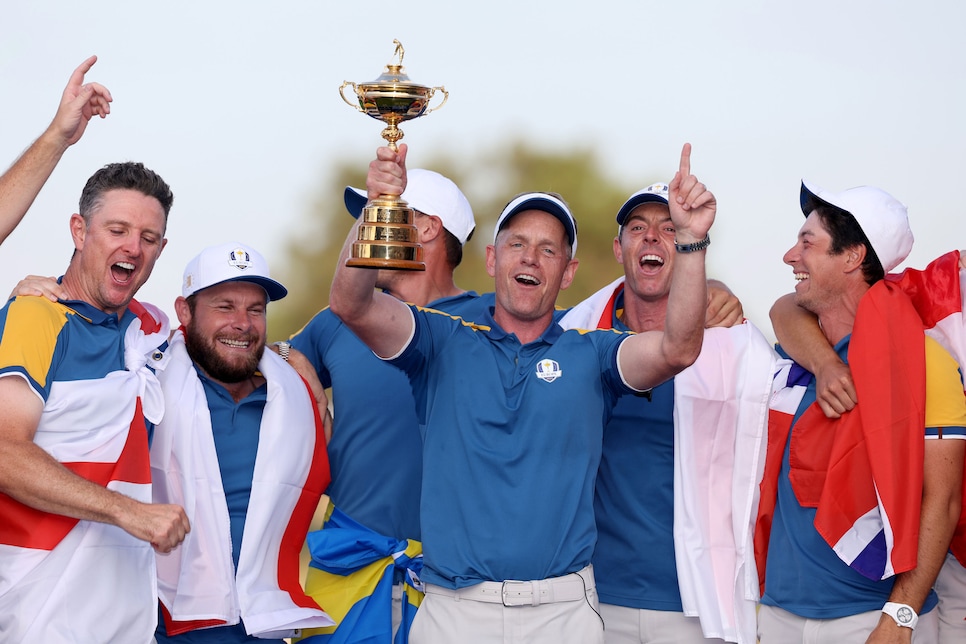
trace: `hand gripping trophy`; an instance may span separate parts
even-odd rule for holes
[[[397,150],[397,143],[405,135],[398,127],[399,123],[425,115],[442,107],[448,99],[448,93],[444,87],[428,87],[411,82],[403,69],[404,48],[398,40],[393,40],[396,47],[393,57],[384,72],[374,81],[367,83],[344,82],[339,89],[342,99],[353,108],[388,124],[381,134],[393,151]],[[422,259],[422,249],[418,242],[418,230],[413,224],[414,212],[401,197],[394,195],[381,195],[376,199],[369,201],[363,210],[358,239],[352,246],[347,266],[382,269],[426,270]],[[437,89],[443,94],[443,100],[435,107],[427,109]],[[343,89],[350,85],[357,98],[357,103],[347,99]]]

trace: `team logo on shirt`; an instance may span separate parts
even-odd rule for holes
[[[562,372],[559,365],[555,360],[545,359],[536,364],[536,376],[541,379],[549,383],[562,376]]]

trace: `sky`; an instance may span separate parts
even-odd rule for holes
[[[392,58],[395,38],[405,46],[404,66],[413,82],[446,87],[451,96],[444,109],[404,125],[411,168],[443,148],[467,156],[517,137],[552,151],[591,144],[612,176],[638,188],[673,175],[683,142],[693,143],[692,170],[718,197],[718,212],[708,256],[709,273],[729,284],[744,302],[746,314],[771,338],[767,310],[776,297],[793,289],[792,271],[781,260],[804,220],[797,201],[802,177],[833,192],[859,185],[880,186],[908,206],[916,244],[904,266],[921,267],[944,252],[966,247],[966,218],[961,214],[966,163],[966,48],[961,35],[966,3],[949,1],[825,0],[797,3],[760,0],[652,2],[647,0],[443,2],[189,1],[84,3],[39,0],[6,4],[0,24],[0,164],[6,168],[49,124],[71,71],[91,53],[100,57],[87,79],[107,85],[115,98],[109,118],[92,123],[82,141],[69,150],[18,230],[0,248],[0,292],[6,293],[26,274],[61,275],[72,251],[67,222],[87,178],[106,162],[140,160],[168,180],[176,196],[167,231],[169,243],[139,297],[172,313],[185,264],[206,245],[235,240],[252,244],[278,272],[287,264],[286,242],[306,233],[305,218],[336,162],[357,159],[363,169],[381,141],[381,124],[350,109],[336,93],[343,81],[371,82]],[[577,212],[577,219],[615,214]]]

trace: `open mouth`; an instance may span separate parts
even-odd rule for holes
[[[135,264],[128,262],[117,262],[111,266],[111,273],[116,282],[124,284],[128,283],[132,278],[135,268]]]
[[[528,286],[536,286],[540,284],[540,280],[533,275],[525,274],[520,274],[515,276],[515,280],[519,283]]]
[[[648,272],[656,272],[663,268],[665,261],[663,258],[655,254],[644,254],[639,261],[639,264],[641,268]]]
[[[798,272],[797,271],[794,275],[794,279],[798,282],[804,281],[808,279],[809,279],[809,277],[808,273]]]

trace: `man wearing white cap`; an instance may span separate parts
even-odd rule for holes
[[[793,303],[817,317],[825,341],[849,367],[854,380],[838,378],[839,391],[816,380],[805,368],[824,368],[822,354],[804,354],[785,324],[775,324],[780,339],[794,348],[804,367],[790,361],[779,371],[771,401],[769,444],[762,486],[756,546],[763,591],[759,621],[760,642],[827,641],[936,641],[938,636],[937,597],[931,589],[942,566],[960,514],[966,409],[957,361],[934,339],[925,335],[920,301],[895,279],[882,279],[906,258],[914,243],[905,206],[886,193],[873,187],[855,188],[836,194],[803,181],[800,201],[807,221],[783,260],[792,267],[797,281]]]
[[[593,512],[593,487],[600,455],[603,426],[618,397],[659,384],[692,362],[700,349],[706,297],[704,251],[715,210],[714,196],[690,174],[690,145],[684,147],[679,171],[670,186],[681,257],[676,261],[667,332],[627,335],[609,331],[565,331],[553,322],[557,292],[571,283],[576,269],[576,223],[565,202],[555,195],[531,192],[514,198],[499,216],[492,245],[487,247],[487,271],[495,280],[495,304],[470,324],[433,311],[413,307],[373,290],[374,274],[344,265],[354,235],[347,240],[329,298],[332,309],[373,351],[409,374],[425,429],[422,509],[425,597],[411,629],[412,642],[603,642],[590,559],[596,537]],[[401,194],[406,184],[405,145],[397,152],[381,147],[367,177],[368,194]]]
[[[164,354],[154,363],[164,393],[165,415],[155,428],[150,451],[154,500],[183,505],[193,528],[177,551],[157,558],[161,618],[156,635],[157,642],[275,642],[299,634],[300,629],[330,625],[332,621],[302,589],[298,571],[299,554],[312,517],[329,476],[322,426],[309,386],[275,352],[265,350],[267,304],[285,297],[287,290],[270,276],[266,260],[250,246],[234,242],[206,248],[185,268],[182,295],[174,302],[180,325]]]
[[[721,283],[710,283],[705,337],[697,363],[644,395],[621,397],[603,432],[603,450],[593,497],[598,535],[593,561],[607,644],[684,644],[731,641],[753,643],[756,638],[757,575],[750,553],[752,502],[757,486],[755,471],[742,457],[758,451],[764,435],[763,412],[759,407],[747,414],[735,413],[750,401],[762,401],[769,392],[775,357],[770,345],[753,325],[743,322],[741,304]],[[674,242],[676,231],[669,212],[669,185],[657,182],[631,195],[617,212],[618,233],[612,244],[615,257],[623,267],[623,275],[570,310],[559,322],[564,328],[605,329],[640,332],[664,329],[674,263],[678,255]],[[688,413],[700,404],[700,413]]]
[[[419,516],[422,469],[422,441],[411,386],[405,374],[378,358],[328,309],[322,310],[290,340],[293,347],[302,352],[316,368],[324,387],[331,387],[335,420],[329,451],[332,480],[327,492],[333,507],[322,530],[308,537],[314,561],[307,578],[307,589],[337,619],[340,641],[352,642],[369,637],[388,642],[402,623],[406,633],[422,594],[412,587],[407,570],[417,567],[421,536]],[[425,271],[378,271],[376,286],[400,300],[472,319],[487,300],[458,288],[452,275],[462,259],[463,245],[471,238],[476,225],[470,204],[454,182],[436,172],[413,168],[403,197],[416,212],[415,221],[423,251]],[[353,554],[358,564],[345,568],[338,562],[329,562],[327,552],[347,552],[344,544],[337,541],[340,535],[356,536],[363,530],[379,535],[383,549]],[[366,571],[350,578],[359,568],[379,560],[392,570],[377,578],[392,585],[392,621],[388,619],[390,606],[371,598],[376,588],[356,582]],[[365,192],[348,186],[345,191],[345,205],[352,217],[358,217],[367,201]],[[361,619],[348,621],[341,618],[362,601],[369,607]],[[374,594],[388,600],[389,594]]]

